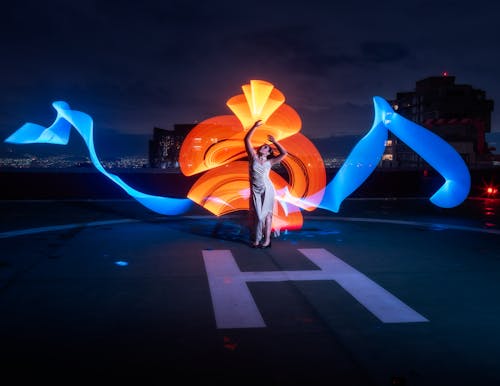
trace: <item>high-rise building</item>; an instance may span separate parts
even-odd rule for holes
[[[485,139],[485,134],[491,132],[491,115],[494,105],[493,100],[487,99],[485,91],[474,88],[470,85],[455,84],[455,77],[445,73],[441,76],[429,77],[416,82],[415,90],[410,92],[398,92],[396,98],[391,102],[395,111],[401,115],[437,134],[455,148],[469,166],[474,166],[483,161],[488,160],[491,154]],[[383,157],[382,166],[410,167],[425,167],[425,161],[404,143],[390,132]]]
[[[149,163],[151,168],[167,168],[178,167],[178,161],[180,149],[183,141],[189,132],[196,124],[174,124],[173,130],[168,130],[156,127],[153,129],[153,137],[149,142]]]

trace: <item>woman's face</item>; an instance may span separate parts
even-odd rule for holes
[[[268,156],[270,154],[271,150],[270,146],[266,144],[264,145],[262,145],[259,149],[259,155],[266,156]]]

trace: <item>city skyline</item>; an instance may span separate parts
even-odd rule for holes
[[[178,123],[195,123],[217,115],[231,114],[225,103],[231,97],[242,92],[240,87],[251,79],[263,79],[272,83],[285,94],[286,102],[298,112],[303,124],[302,133],[310,138],[361,136],[370,129],[373,117],[372,96],[393,99],[399,91],[413,91],[416,81],[431,76],[439,76],[445,71],[456,78],[457,84],[468,84],[485,91],[488,99],[500,100],[500,83],[496,81],[500,60],[500,53],[495,49],[500,5],[490,1],[480,0],[472,5],[464,1],[416,1],[411,3],[354,1],[347,4],[301,3],[274,1],[256,1],[242,10],[236,10],[233,3],[224,1],[202,4],[188,1],[100,2],[88,1],[73,3],[61,1],[14,3],[7,4],[1,16],[2,42],[5,54],[1,66],[3,92],[0,96],[0,136],[4,139],[26,121],[49,125],[55,116],[51,104],[55,100],[65,100],[76,110],[85,112],[93,117],[95,139],[98,151],[105,158],[110,152],[126,154],[130,145],[142,143],[137,139],[150,137],[154,126],[169,129]],[[497,108],[492,115],[492,134],[487,139],[500,149],[500,129]],[[147,142],[143,143],[143,154],[147,153]]]
[[[66,146],[53,146],[45,144],[26,144],[22,145],[6,144],[0,144],[0,167],[30,168],[35,167],[40,168],[53,167],[74,167],[87,162],[91,166],[88,150],[84,144],[83,140],[75,134]],[[145,150],[141,153],[135,152],[138,140],[143,141],[142,147],[147,148],[150,138],[133,136],[133,140],[127,143],[123,142],[123,137],[119,137],[120,143],[116,148],[120,150],[115,153],[109,153],[104,157],[100,157],[100,161],[106,166],[115,167],[116,164],[134,162],[134,168],[140,167],[149,163],[150,154]],[[344,136],[311,140],[322,156],[326,166],[331,166],[343,161],[359,139],[357,136]],[[95,150],[99,153],[99,146],[97,145]]]

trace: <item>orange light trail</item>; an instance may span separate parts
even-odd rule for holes
[[[271,171],[270,177],[275,187],[277,194],[273,219],[273,229],[299,229],[303,223],[301,210],[314,210],[322,200],[326,183],[326,174],[322,157],[312,142],[300,133],[302,122],[296,111],[285,103],[285,96],[269,82],[251,79],[250,83],[242,86],[243,93],[232,97],[225,103],[235,115],[225,115],[212,117],[196,125],[189,133],[181,146],[179,160],[181,172],[187,176],[205,173],[192,185],[187,197],[217,216],[237,211],[249,210],[249,181],[247,156],[244,145],[244,135],[257,119],[265,122],[253,136],[253,145],[257,147],[266,142],[268,135],[273,135],[287,149],[288,155],[282,162],[284,170],[279,173],[275,170]]]

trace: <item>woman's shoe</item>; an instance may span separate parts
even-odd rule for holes
[[[260,246],[261,249],[271,248],[271,241],[269,241],[270,242],[266,245],[262,244]]]
[[[252,242],[250,245],[252,248],[259,248],[260,246],[258,243],[256,244]]]

